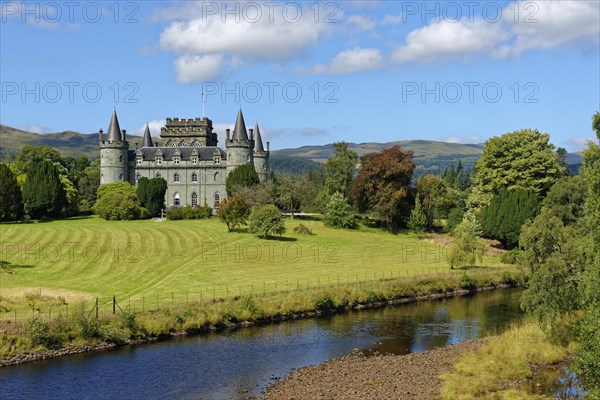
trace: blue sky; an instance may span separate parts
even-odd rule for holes
[[[591,115],[600,108],[600,1],[438,2],[372,0],[336,2],[190,2],[178,1],[112,2],[3,2],[0,41],[2,85],[0,123],[37,132],[72,130],[89,134],[107,128],[113,106],[117,109],[122,128],[139,134],[147,120],[156,136],[166,117],[192,118],[203,115],[202,89],[205,93],[205,115],[212,119],[219,134],[232,124],[240,105],[249,124],[259,123],[263,134],[275,149],[344,141],[358,142],[421,139],[468,143],[480,143],[492,136],[524,128],[535,128],[551,134],[552,143],[577,152],[592,136]]]

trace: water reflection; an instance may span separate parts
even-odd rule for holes
[[[557,399],[584,399],[586,392],[578,378],[576,373],[569,370],[568,366],[564,365],[542,367],[536,373],[534,379],[526,385],[529,393],[532,394],[550,396]]]
[[[399,354],[422,351],[471,339],[499,330],[521,316],[518,301],[521,291],[512,289],[488,292],[466,297],[424,302],[313,319],[296,321],[261,327],[246,328],[236,331],[185,338],[144,346],[118,349],[110,352],[73,356],[0,369],[0,398],[22,399],[41,398],[47,399],[124,398],[162,399],[167,398],[219,399],[244,398],[250,395],[258,395],[273,375],[283,377],[294,368],[321,363],[328,359],[347,354],[355,348],[360,348],[371,354],[375,352]]]

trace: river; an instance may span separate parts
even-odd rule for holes
[[[520,289],[501,289],[468,296],[421,302],[316,318],[176,339],[169,341],[131,347],[124,347],[105,352],[81,354],[34,362],[0,369],[0,399],[172,399],[242,399],[252,396],[258,396],[273,377],[283,377],[294,369],[323,362],[359,349],[371,354],[375,352],[399,354],[418,352],[449,345],[495,333],[522,316],[519,307]]]

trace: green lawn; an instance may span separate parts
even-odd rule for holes
[[[443,257],[444,247],[408,234],[393,235],[382,231],[365,229],[355,231],[331,229],[316,221],[286,220],[288,234],[277,240],[262,240],[244,232],[228,233],[226,227],[216,219],[181,221],[106,221],[93,217],[27,224],[0,224],[1,260],[11,263],[0,271],[0,299],[5,302],[24,303],[27,294],[36,293],[53,298],[61,296],[72,303],[74,299],[90,299],[97,297],[106,303],[114,294],[121,303],[126,301],[139,302],[142,297],[148,302],[176,300],[219,297],[303,287],[369,280],[391,277],[447,272],[449,268]],[[293,235],[293,229],[300,221],[310,227],[315,234],[311,236]],[[496,260],[487,258],[485,264],[492,265]]]

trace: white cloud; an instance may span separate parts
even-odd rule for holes
[[[183,83],[193,83],[207,81],[211,81],[217,78],[222,73],[223,67],[223,55],[182,55],[176,59],[174,63],[178,82]]]
[[[360,15],[351,15],[346,19],[346,23],[352,26],[354,30],[360,32],[364,32],[372,30],[375,26],[375,22],[367,17]]]
[[[314,74],[348,74],[363,71],[371,70],[379,68],[383,63],[383,57],[379,49],[373,48],[360,48],[356,48],[340,52],[334,57],[329,65],[320,64],[308,70],[300,70],[300,72],[306,72]]]
[[[402,23],[403,22],[403,18],[402,14],[398,15],[391,15],[387,14],[389,15],[385,15],[381,22],[382,25],[397,25]]]
[[[574,137],[569,139],[569,143],[575,151],[580,151],[587,147],[588,143],[591,142],[595,142],[594,138],[590,136],[580,136],[578,137]]]
[[[396,49],[392,55],[392,60],[398,63],[402,63],[414,61],[428,62],[454,58],[460,58],[476,54],[493,52],[498,42],[507,39],[509,34],[501,29],[500,24],[491,24],[484,21],[461,21],[454,23],[442,20],[412,31],[406,36],[406,44]]]
[[[511,30],[516,38],[513,50],[514,54],[533,49],[551,49],[567,44],[573,45],[578,44],[596,44],[596,49],[600,32],[600,1],[564,1],[523,2],[519,3],[520,15],[516,24],[514,14],[505,13],[506,19],[511,25]]]
[[[453,135],[442,139],[442,141],[447,143],[468,144],[475,144],[482,143],[482,137],[477,135],[471,135],[463,136]]]
[[[278,137],[296,137],[300,136],[309,137],[328,136],[329,132],[326,130],[321,128],[307,127],[302,128],[291,128],[269,129],[265,129],[265,133],[263,135],[263,130],[261,127],[261,133],[263,140]]]
[[[149,125],[150,132],[153,137],[156,137],[160,135],[160,129],[165,126],[165,119],[156,119],[148,122],[148,127]],[[136,129],[131,133],[134,135],[139,136],[143,136],[145,130],[146,124],[143,124],[142,126]]]
[[[18,128],[18,129],[29,132],[39,134],[43,134],[52,133],[52,131],[47,127],[37,124],[28,124],[30,125],[26,125],[19,127]]]

